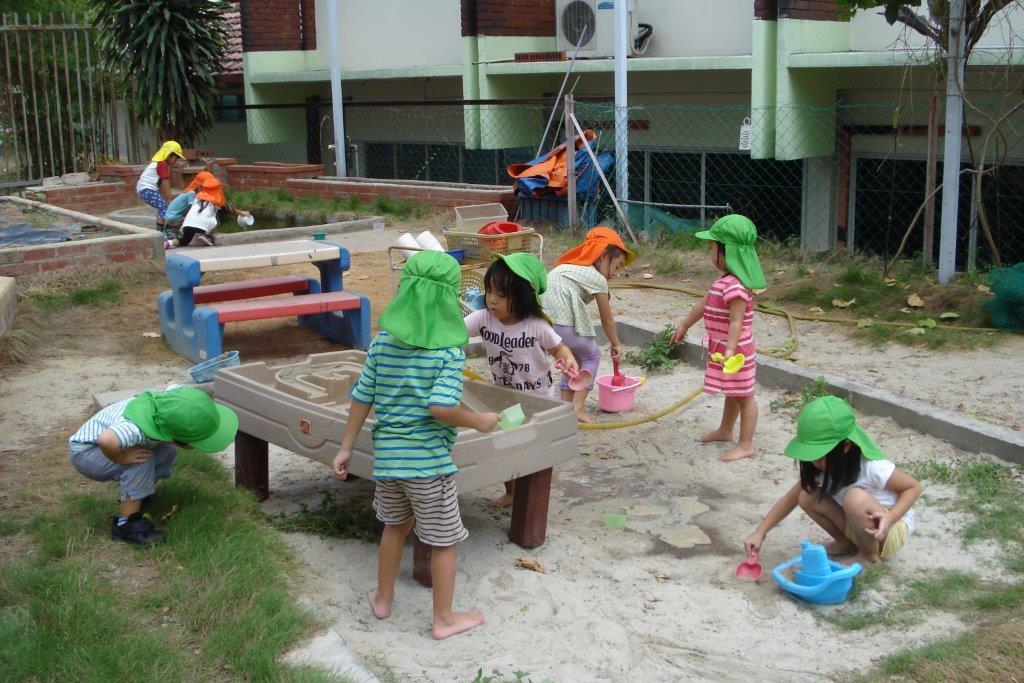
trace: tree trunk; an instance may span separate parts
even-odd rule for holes
[[[926,203],[923,221],[923,244],[922,248],[923,266],[928,267],[933,265],[934,247],[935,203],[934,191],[936,185],[938,149],[939,135],[938,137],[939,100],[938,91],[933,87],[930,95],[928,117],[928,135],[926,165],[926,180],[925,191]]]

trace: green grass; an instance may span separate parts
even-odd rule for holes
[[[108,536],[109,520],[115,509],[113,495],[81,494],[67,496],[58,508],[36,517],[27,525],[37,548],[28,558],[0,567],[0,669],[15,679],[50,680],[200,679],[331,680],[315,669],[290,669],[278,663],[281,654],[314,629],[313,618],[297,606],[284,581],[289,559],[279,534],[265,521],[252,494],[234,488],[220,465],[210,456],[190,451],[181,452],[173,477],[159,485],[152,516],[167,528],[167,542],[147,550],[112,543]]]
[[[106,279],[95,285],[78,289],[67,293],[55,294],[31,293],[26,294],[25,298],[45,311],[52,311],[65,309],[74,306],[91,306],[95,307],[117,302],[121,299],[124,289],[122,282],[112,279]]]
[[[400,219],[416,218],[425,214],[431,209],[424,205],[404,200],[393,200],[383,197],[377,197],[371,204],[365,204],[356,197],[351,196],[343,200],[330,200],[317,197],[307,197],[295,196],[284,189],[265,190],[229,191],[228,198],[231,205],[257,213],[282,213],[294,216],[303,216],[314,222],[322,222],[329,216],[341,213],[367,213],[380,214]]]
[[[322,537],[350,538],[375,543],[379,541],[383,526],[376,517],[367,501],[355,498],[350,499],[343,504],[339,505],[329,491],[323,491],[320,503],[312,509],[305,503],[301,504],[299,512],[290,516],[282,513],[274,521],[278,528],[285,531],[299,531],[316,534]]]

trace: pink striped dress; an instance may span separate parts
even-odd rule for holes
[[[753,292],[744,286],[739,279],[729,273],[714,281],[705,299],[704,325],[706,329],[709,354],[705,372],[704,393],[715,394],[721,393],[733,397],[753,396],[755,387],[756,354],[752,331],[754,305]],[[729,303],[738,297],[746,303],[742,324],[741,334],[735,352],[744,354],[746,361],[738,373],[730,375],[724,373],[722,364],[711,360],[710,355],[715,352],[726,353],[730,320]]]

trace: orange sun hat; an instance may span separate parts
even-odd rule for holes
[[[625,262],[627,266],[635,260],[636,255],[628,249],[616,231],[607,227],[599,226],[590,230],[586,235],[582,243],[565,252],[556,262],[557,265],[571,264],[576,265],[593,265],[602,255],[609,246],[615,246],[624,251],[626,255]]]
[[[187,192],[199,189],[206,180],[216,177],[213,174],[207,171],[200,171],[189,184],[185,186],[183,192]]]
[[[204,180],[202,187],[196,196],[196,201],[207,201],[212,203],[219,207],[225,206],[226,201],[224,191],[221,182],[213,176]]]

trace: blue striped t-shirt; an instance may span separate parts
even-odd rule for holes
[[[376,335],[367,352],[367,359],[360,377],[350,394],[354,401],[373,405],[377,421],[373,430],[375,479],[412,479],[453,474],[458,471],[451,458],[451,449],[456,437],[456,428],[436,421],[429,413],[430,405],[451,407],[460,405],[462,392],[462,373],[466,356],[460,346],[434,350],[418,348],[406,344],[382,330]]]

